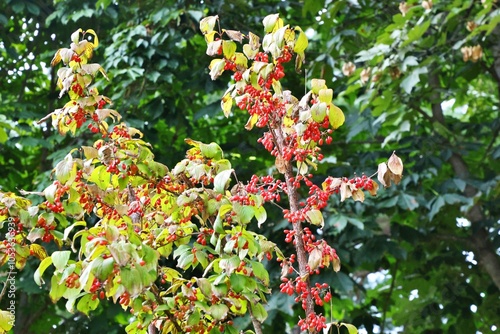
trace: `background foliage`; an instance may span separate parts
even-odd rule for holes
[[[101,39],[95,58],[107,60],[103,65],[116,86],[102,84],[98,89],[112,99],[129,124],[141,129],[154,147],[156,159],[170,166],[184,157],[184,137],[220,143],[242,180],[259,171],[265,172],[274,164],[256,145],[257,132],[241,132],[247,118],[242,114],[226,119],[221,113],[219,100],[225,89],[224,80],[210,81],[203,37],[198,30],[198,22],[203,16],[218,14],[224,27],[260,33],[262,17],[278,11],[286,21],[304,27],[310,37],[304,74],[287,77],[286,86],[299,95],[304,89],[304,77],[322,77],[335,89],[336,103],[342,106],[347,118],[317,174],[334,175],[373,174],[376,162],[384,161],[393,149],[404,159],[407,174],[399,187],[380,192],[378,198],[360,203],[331,201],[323,232],[343,260],[342,271],[324,278],[335,291],[331,312],[334,321],[349,321],[367,331],[449,333],[491,332],[500,326],[498,301],[500,286],[499,172],[500,144],[499,98],[500,82],[499,8],[495,1],[408,1],[405,6],[395,1],[164,1],[63,1],[9,0],[0,4],[1,68],[0,151],[2,190],[43,190],[50,182],[50,171],[65,152],[58,148],[79,146],[87,139],[67,137],[61,140],[47,127],[35,123],[58,105],[54,70],[48,66],[54,52],[77,28],[93,28]],[[33,258],[18,278],[18,333],[75,333],[98,332],[104,328],[110,333],[121,333],[129,320],[110,302],[90,317],[66,314],[64,305],[51,304],[46,291],[41,291],[32,280],[38,261]],[[266,329],[284,333],[296,321],[298,309],[290,309],[293,302],[278,294],[270,299]],[[271,219],[262,232],[270,236],[281,230],[281,221]]]

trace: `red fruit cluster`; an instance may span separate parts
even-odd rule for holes
[[[214,232],[214,230],[210,228],[206,228],[202,227],[200,230],[200,232],[197,237],[196,242],[204,246],[207,244],[207,238],[209,238]]]
[[[55,228],[55,224],[48,225],[46,220],[42,217],[39,217],[37,223],[37,227],[43,228],[45,231],[44,235],[42,237],[42,241],[45,242],[49,242],[53,240],[54,238],[50,231],[54,230]]]
[[[130,294],[128,292],[124,292],[119,298],[119,304],[120,304],[124,306],[129,305],[131,300],[130,299]]]
[[[76,123],[77,128],[80,128],[86,120],[86,115],[84,109],[80,108],[78,108],[76,112],[71,115],[70,116],[66,121],[66,125],[68,125],[74,120]]]
[[[80,286],[79,275],[75,273],[73,273],[67,277],[65,281],[65,286],[69,288],[79,288]]]
[[[322,329],[326,328],[326,319],[324,316],[315,314],[316,313],[310,313],[307,317],[306,319],[300,319],[298,323],[299,326],[302,331],[320,332]]]
[[[71,61],[76,61],[74,62],[80,63],[81,61],[81,57],[80,59],[79,55],[75,54],[73,54],[73,57],[72,55]]]
[[[101,288],[102,285],[98,278],[94,278],[94,279],[91,286],[89,290],[92,293],[94,293]]]
[[[47,208],[55,213],[60,213],[64,211],[63,204],[62,206],[61,198],[65,193],[69,191],[70,187],[66,185],[64,186],[63,187],[59,181],[55,181],[54,184],[58,187],[54,196],[54,202],[52,203],[48,201],[44,202]]]
[[[260,177],[254,174],[251,179],[244,189],[251,194],[260,194],[265,202],[274,201],[279,202],[281,199],[280,193],[286,191],[286,184],[280,180],[276,180],[271,176],[266,176]]]
[[[82,86],[78,83],[74,83],[71,88],[74,93],[81,97],[85,96],[84,95],[84,91]]]
[[[359,189],[363,189],[367,191],[373,190],[373,183],[372,179],[367,177],[366,175],[362,175],[362,177],[356,177],[352,179],[349,180],[349,183],[354,184],[355,184],[356,188]]]

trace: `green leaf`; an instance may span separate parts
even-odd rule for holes
[[[36,284],[40,286],[42,285],[40,284],[44,284],[44,280],[42,278],[43,274],[48,267],[52,264],[52,257],[47,257],[42,261],[37,269],[34,274],[34,279]]]
[[[120,275],[122,284],[125,288],[128,293],[132,296],[136,296],[142,291],[143,287],[142,280],[138,270],[134,268],[123,267],[120,271]]]
[[[429,214],[429,220],[432,220],[437,213],[438,213],[441,208],[441,207],[445,205],[445,201],[443,197],[441,196],[437,196],[432,202],[432,203]]]
[[[264,322],[268,316],[268,314],[264,307],[261,303],[250,303],[252,314],[260,323]]]
[[[67,289],[66,285],[65,284],[61,284],[60,280],[61,278],[60,274],[52,276],[51,281],[51,288],[49,293],[49,297],[50,297],[53,303],[57,302],[64,294]]]
[[[106,166],[102,165],[100,165],[93,170],[88,180],[91,182],[95,183],[101,190],[106,190],[108,187],[111,181],[111,175],[110,173],[106,171]]]
[[[357,334],[358,332],[357,328],[354,325],[345,323],[341,323],[341,325],[347,328],[348,332],[348,334]]]
[[[269,285],[269,274],[262,263],[255,261],[250,261],[251,266],[255,277],[259,279],[267,286]]]
[[[213,142],[209,144],[200,143],[199,147],[201,152],[205,157],[210,159],[219,160],[223,158],[223,152],[219,145]]]
[[[220,320],[226,318],[228,311],[229,313],[229,308],[224,304],[218,304],[210,306],[209,313],[210,314],[215,318],[213,319]]]
[[[408,34],[408,39],[403,42],[401,46],[402,48],[419,39],[420,39],[427,30],[429,27],[431,22],[432,21],[428,20],[423,23],[424,24],[415,25],[412,29]]]
[[[238,218],[240,223],[244,224],[248,224],[255,215],[255,207],[247,205],[240,205],[236,203],[235,202],[234,209],[235,213],[236,211],[236,217]]]
[[[86,294],[81,298],[77,304],[77,310],[88,316],[90,312],[96,309],[100,303],[99,298],[93,298],[93,294]]]
[[[412,90],[420,81],[420,74],[428,73],[427,72],[427,68],[423,67],[424,68],[417,68],[415,69],[401,81],[401,86],[407,94],[410,94]]]
[[[259,206],[261,207],[256,208],[254,214],[255,212],[255,218],[257,219],[258,223],[258,227],[262,227],[261,226],[267,219],[267,213],[264,207],[263,206]]]
[[[234,273],[230,276],[231,288],[231,289],[238,293],[242,292],[245,288],[247,284],[247,277],[239,274]]]

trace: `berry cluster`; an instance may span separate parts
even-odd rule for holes
[[[305,318],[307,319],[300,319],[298,323],[299,326],[302,331],[319,332],[323,329],[326,328],[326,319],[324,316],[315,314],[316,313],[311,313]]]
[[[55,213],[60,213],[64,211],[64,209],[61,201],[61,197],[69,191],[70,187],[67,185],[63,186],[60,182],[56,180],[54,183],[57,187],[57,189],[54,196],[54,202],[52,203],[48,201],[45,202],[46,207],[50,210]]]
[[[74,83],[71,87],[71,90],[77,95],[81,97],[85,96],[84,95],[84,91],[82,86],[78,83]]]
[[[69,288],[79,288],[80,286],[79,275],[75,273],[71,273],[66,279],[65,282],[65,286]]]
[[[271,175],[259,177],[257,175],[253,175],[251,179],[244,189],[251,194],[260,194],[265,202],[275,201],[278,202],[281,200],[280,192],[286,191],[286,184],[280,180],[275,180]]]
[[[44,234],[42,237],[42,241],[47,243],[53,240],[54,238],[52,234],[51,233],[55,228],[55,224],[47,224],[47,223],[46,219],[40,216],[37,221],[37,227],[42,228],[45,230]]]

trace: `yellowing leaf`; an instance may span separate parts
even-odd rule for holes
[[[223,59],[213,59],[210,64],[209,66],[211,79],[214,80],[218,77],[224,72],[225,60]]]
[[[92,45],[94,49],[98,47],[99,43],[97,35],[93,29],[89,29],[85,31],[84,34],[90,34],[94,37],[92,42],[90,42]]]
[[[216,23],[218,19],[218,16],[216,15],[214,16],[210,16],[203,18],[200,22],[200,29],[203,34],[206,34],[212,32]]]
[[[332,102],[333,94],[333,90],[331,89],[326,89],[324,88],[319,90],[318,95],[320,101],[329,104]]]
[[[223,54],[226,59],[231,59],[234,55],[235,52],[237,48],[236,43],[233,41],[229,41],[223,40],[222,44],[223,50]]]
[[[0,310],[0,333],[6,333],[10,331],[14,325],[15,321],[15,316],[13,315],[8,311]]]
[[[308,40],[305,34],[301,28],[299,27],[295,27],[295,32],[298,32],[298,37],[296,42],[295,43],[294,49],[293,49],[295,53],[303,53],[306,48],[307,48],[308,44]]]
[[[333,104],[330,104],[329,115],[329,122],[333,129],[337,129],[338,128],[344,124],[345,118],[344,114],[341,109]]]
[[[327,89],[326,82],[324,79],[312,79],[311,82],[311,89],[313,93],[314,94],[318,95],[320,90],[323,89]]]
[[[308,265],[311,271],[313,271],[317,269],[322,261],[322,256],[323,258],[322,252],[319,248],[315,248],[310,252],[308,260]]]
[[[228,117],[231,111],[233,103],[233,99],[230,94],[225,94],[227,95],[224,95],[221,101],[221,106],[225,117]]]
[[[270,14],[263,19],[263,23],[265,32],[268,33],[272,32],[279,18],[279,14]]]
[[[34,243],[32,244],[30,244],[29,249],[30,249],[30,253],[32,254],[40,260],[44,260],[47,256],[47,253],[44,247]]]
[[[256,114],[254,114],[251,116],[250,117],[245,125],[245,129],[247,130],[251,130],[257,122],[258,120],[258,115]]]
[[[323,122],[324,119],[326,115],[327,104],[323,102],[319,103],[317,103],[312,106],[310,111],[311,113],[312,118],[314,121],[319,123]]]

